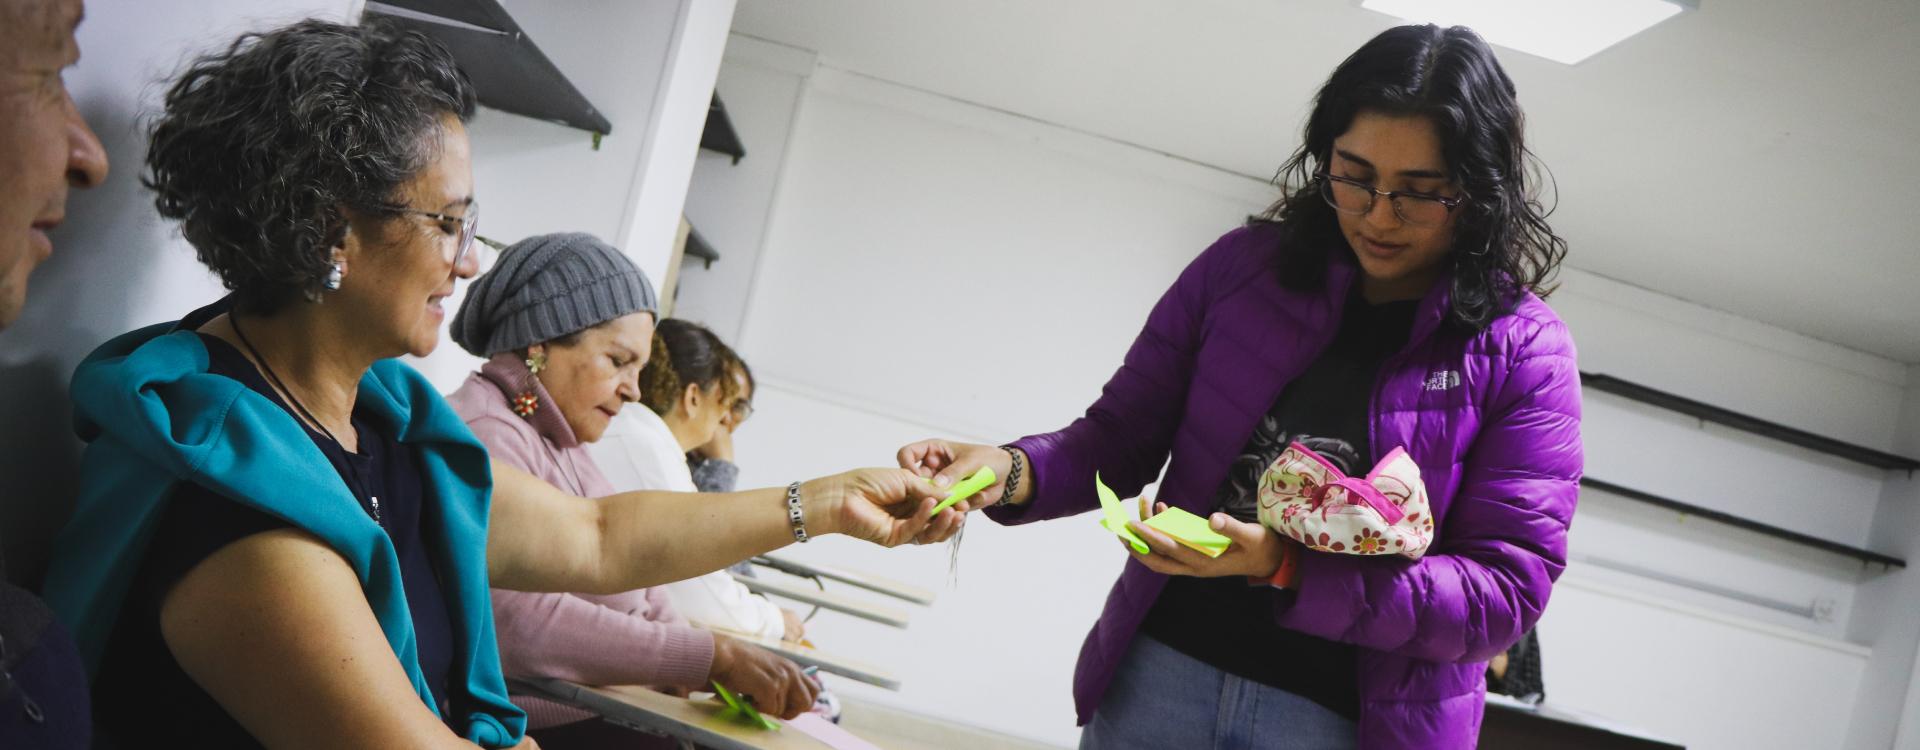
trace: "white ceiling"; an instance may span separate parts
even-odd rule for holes
[[[1913,0],[1700,0],[1698,7],[1573,67],[1500,49],[1528,113],[1531,145],[1559,181],[1561,205],[1551,222],[1572,243],[1571,266],[1906,363],[1920,359],[1920,206],[1920,3]],[[1341,59],[1394,21],[1348,0],[740,0],[733,28],[740,32],[816,51],[824,63],[1092,132],[1248,175],[1268,176],[1294,146],[1312,93]]]

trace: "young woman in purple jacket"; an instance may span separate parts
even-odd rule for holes
[[[901,448],[899,462],[944,486],[986,465],[1005,479],[969,501],[1001,524],[1017,524],[1078,514],[1097,507],[1095,473],[1126,497],[1160,477],[1159,500],[1209,518],[1234,544],[1211,559],[1138,525],[1152,553],[1133,554],[1081,650],[1073,686],[1084,748],[1237,747],[1472,748],[1483,712],[1485,663],[1534,627],[1562,570],[1583,461],[1578,373],[1572,337],[1542,299],[1567,247],[1548,227],[1513,85],[1486,43],[1470,30],[1427,25],[1390,28],[1343,61],[1317,95],[1301,146],[1279,172],[1283,195],[1266,214],[1214,242],[1173,282],[1096,403],[1065,429],[996,446],[927,440]],[[1257,524],[1256,485],[1268,462],[1297,440],[1360,476],[1395,447],[1404,447],[1420,466],[1438,524],[1434,544],[1421,560],[1312,552]]]

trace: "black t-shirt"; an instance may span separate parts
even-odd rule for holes
[[[1339,329],[1330,347],[1296,379],[1287,385],[1262,420],[1216,493],[1214,507],[1244,521],[1257,522],[1257,490],[1260,474],[1293,442],[1299,442],[1337,464],[1343,473],[1363,475],[1373,467],[1369,423],[1374,386],[1382,363],[1407,343],[1416,301],[1369,305],[1355,295],[1349,300]],[[1353,647],[1277,626],[1276,611],[1293,593],[1249,584],[1240,577],[1207,578],[1172,576],[1144,621],[1142,632],[1187,655],[1226,672],[1305,697],[1353,720],[1358,714],[1357,666]]]
[[[182,670],[160,635],[159,608],[166,592],[196,565],[226,545],[256,533],[291,527],[287,521],[232,501],[202,485],[182,481],[174,489],[130,587],[107,646],[95,684],[96,724],[109,746],[132,747],[257,747],[261,745]],[[445,686],[453,657],[453,632],[446,602],[420,526],[424,483],[411,450],[394,440],[391,427],[358,407],[351,420],[359,438],[360,453],[347,453],[329,438],[308,428],[308,434],[364,504],[369,496],[378,497],[381,522],[396,547],[405,595],[416,633],[419,662],[443,716],[449,716]],[[209,372],[235,379],[287,408],[255,367],[230,343],[202,334],[210,359]],[[222,310],[208,307],[184,320],[180,327],[191,330]]]

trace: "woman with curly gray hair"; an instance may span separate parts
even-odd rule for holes
[[[231,295],[180,319],[125,334],[103,345],[77,369],[71,390],[86,451],[80,496],[47,580],[49,601],[76,633],[95,680],[100,729],[120,744],[166,747],[509,747],[523,744],[524,713],[508,701],[494,635],[488,588],[611,593],[687,578],[813,535],[841,532],[887,546],[947,539],[960,523],[957,511],[928,519],[936,494],[905,470],[865,470],[724,497],[632,492],[594,500],[574,496],[489,457],[484,447],[424,378],[394,358],[433,351],[455,281],[478,273],[472,245],[477,215],[464,122],[474,113],[475,91],[444,49],[422,36],[378,25],[356,27],[310,20],[240,40],[191,64],[168,93],[150,145],[144,182]]]

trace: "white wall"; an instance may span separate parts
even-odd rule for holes
[[[1551,301],[1575,331],[1583,370],[1610,374],[1771,419],[1887,449],[1905,389],[1906,369],[1877,359],[1574,270]],[[1715,425],[1607,394],[1589,391],[1585,402],[1588,476],[1854,546],[1886,546],[1869,536],[1886,473]],[[1707,522],[1692,521],[1634,502],[1589,491],[1574,533],[1573,559],[1600,565],[1652,567],[1672,576],[1803,609],[1819,609],[1832,614],[1816,621],[1734,601],[1717,604],[1743,615],[1839,639],[1847,637],[1856,582],[1862,577],[1859,562]],[[1724,598],[1681,594],[1695,603]]]
[[[1920,748],[1920,669],[1916,669],[1916,646],[1920,644],[1920,627],[1916,627],[1915,613],[1920,613],[1920,572],[1906,572],[1869,581],[1861,587],[1852,636],[1857,641],[1874,644],[1874,657],[1864,678],[1846,746],[1852,750],[1889,747]],[[1910,560],[1920,558],[1920,478],[1897,473],[1888,478],[1873,532],[1876,546]],[[1895,447],[1906,455],[1920,455],[1920,366],[1909,367],[1910,383],[1903,406]]]
[[[1855,687],[1868,661],[1868,649],[1783,628],[1770,627],[1708,607],[1686,606],[1669,597],[1647,593],[1633,580],[1603,583],[1583,569],[1571,568],[1556,587],[1553,600],[1539,627],[1548,701],[1694,748],[1831,748],[1840,745],[1855,697]]]
[[[756,140],[781,146],[782,162],[736,173],[726,189],[694,189],[702,210],[746,227],[723,252],[757,255],[757,267],[705,286],[690,282],[682,303],[726,326],[742,308],[737,343],[762,380],[756,419],[739,434],[745,484],[772,485],[856,465],[887,465],[899,444],[931,434],[994,442],[1062,426],[1094,399],[1165,285],[1204,246],[1271,198],[1267,185],[1053,125],[881,81],[821,59],[811,75],[767,66],[761,53],[731,52],[721,78],[753,161]],[[1574,560],[1541,628],[1553,702],[1705,748],[1839,746],[1854,716],[1864,674],[1889,656],[1861,635],[1876,615],[1854,605],[1861,582],[1911,578],[1863,573],[1858,563],[1588,492],[1573,528]],[[1123,558],[1089,519],[1007,529],[975,522],[962,552],[960,583],[903,633],[824,614],[811,631],[824,647],[893,666],[906,680],[899,694],[835,683],[876,701],[1065,745],[1075,740],[1068,686],[1076,652]],[[1893,448],[1912,375],[1897,364],[1570,269],[1553,302],[1575,331],[1584,367],[1883,449]],[[1591,475],[1853,545],[1905,553],[1875,527],[1885,474],[1682,419],[1597,393],[1586,401]],[[790,554],[874,569],[934,587],[946,584],[946,550],[880,551],[831,539]],[[1914,656],[1909,645],[1893,675],[1904,686]],[[1575,254],[1606,252],[1573,239]]]
[[[559,3],[507,0],[501,4],[572,83],[610,120],[613,130],[595,151],[589,133],[554,123],[483,109],[470,126],[477,197],[483,209],[479,233],[507,244],[538,233],[587,231],[623,249],[660,289],[664,286],[671,250],[734,5],[733,0],[678,0],[674,2],[626,2],[615,0]],[[442,347],[416,364],[443,392],[456,386],[479,362],[443,337]],[[449,324],[458,304],[449,305]]]
[[[662,72],[660,90],[653,103],[647,146],[634,182],[632,208],[618,241],[639,258],[649,277],[665,282],[671,251],[682,219],[689,180],[715,88],[715,82],[734,9],[734,0],[680,1],[672,46],[668,48],[666,69]],[[601,27],[611,47],[626,43],[624,25],[616,23]],[[567,7],[567,12],[578,13],[577,8]]]
[[[110,175],[102,186],[70,196],[66,223],[52,234],[57,252],[32,275],[28,303],[19,321],[0,336],[0,424],[8,425],[0,445],[0,542],[6,551],[10,580],[35,580],[44,569],[53,535],[65,521],[76,486],[80,444],[71,431],[67,380],[82,357],[110,337],[142,325],[173,319],[222,295],[219,284],[200,265],[173,225],[160,222],[149,193],[137,182],[146,148],[142,118],[156,109],[166,81],[191,54],[223,47],[242,31],[274,27],[312,15],[339,20],[357,16],[357,0],[91,0],[77,36],[84,58],[65,78],[80,110],[102,139],[110,162]]]
[[[812,78],[782,174],[740,345],[763,384],[753,425],[739,434],[747,482],[767,485],[856,465],[882,465],[905,442],[936,433],[983,440],[1057,425],[1090,400],[1161,285],[1193,251],[1264,201],[1259,189],[1186,164],[990,116],[928,96],[893,102],[896,93],[853,76],[826,70]],[[906,677],[905,691],[872,698],[1032,737],[1070,744],[1074,735],[1070,694],[1071,658],[1122,563],[1109,540],[1090,525],[1063,523],[1008,529],[975,522],[965,538],[958,589],[951,589],[905,633],[823,615],[816,641],[892,667]],[[883,551],[827,540],[792,553],[854,564],[943,589],[947,578],[947,548]],[[1090,278],[1078,268],[1135,265],[1140,273]],[[739,116],[750,106],[740,94],[723,89]],[[771,123],[743,120],[742,132],[759,133]],[[910,180],[876,180],[876,173],[916,176]],[[745,73],[728,65],[722,80]]]
[[[716,89],[728,106],[730,117],[748,155],[738,163],[725,154],[700,151],[686,201],[686,216],[722,257],[711,266],[689,259],[682,269],[675,316],[700,321],[728,341],[738,340],[749,290],[755,281],[772,202],[783,170],[791,126],[815,62],[812,53],[733,34],[727,41],[726,58],[731,64],[721,68]]]

